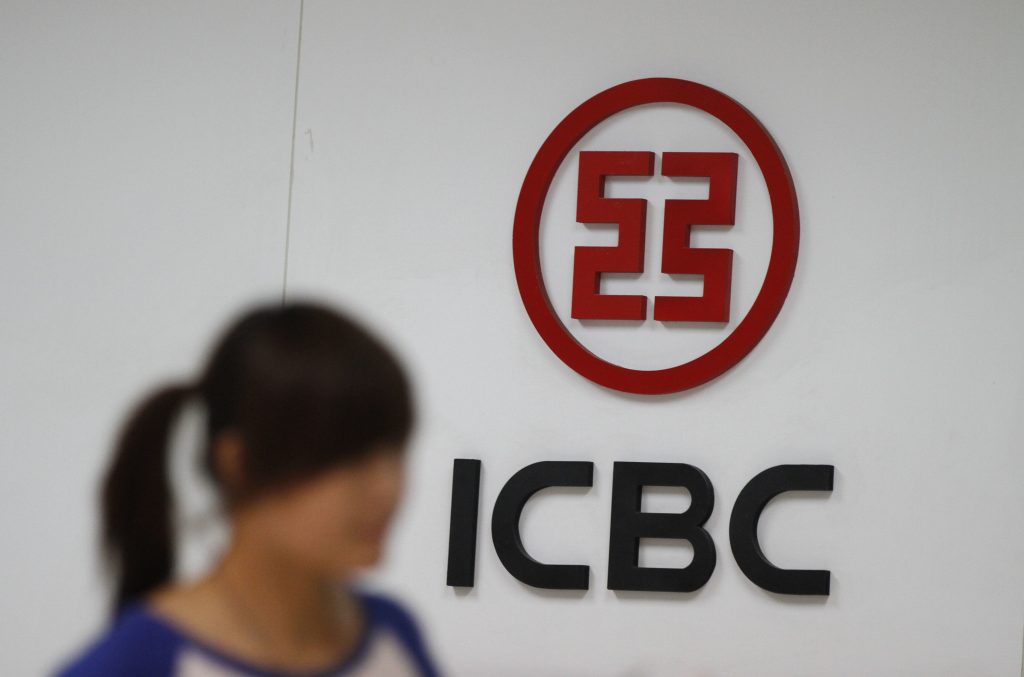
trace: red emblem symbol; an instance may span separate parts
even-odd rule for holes
[[[763,337],[781,309],[794,275],[798,247],[799,221],[795,191],[785,159],[766,130],[742,105],[716,90],[694,82],[665,78],[652,78],[623,83],[598,94],[577,107],[555,128],[538,151],[524,179],[516,209],[513,236],[514,264],[519,290],[529,317],[545,342],[564,363],[589,380],[616,390],[641,394],[661,394],[688,389],[714,379],[740,361]],[[765,279],[749,311],[722,342],[694,359],[665,369],[641,370],[615,364],[593,354],[572,335],[554,311],[540,270],[539,231],[544,204],[555,173],[580,139],[603,120],[626,109],[652,103],[673,103],[698,109],[726,124],[744,143],[760,169],[767,186],[772,218],[772,246]],[[700,275],[705,283],[702,296],[654,296],[653,321],[729,322],[734,258],[732,250],[690,247],[692,225],[730,227],[735,221],[738,154],[726,152],[663,152],[660,174],[675,177],[702,177],[708,179],[708,199],[666,200],[662,236],[661,273]],[[652,176],[654,168],[654,151],[580,151],[577,190],[577,222],[618,224],[619,237],[617,246],[576,246],[573,260],[571,318],[582,320],[646,320],[648,297],[637,295],[600,294],[601,273],[643,273],[647,200],[604,196],[606,176]]]

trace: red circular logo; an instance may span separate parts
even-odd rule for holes
[[[554,129],[537,152],[524,180],[516,208],[513,233],[513,256],[518,288],[529,317],[545,343],[568,366],[591,381],[619,391],[641,394],[664,394],[692,388],[717,377],[739,362],[763,337],[781,309],[792,282],[796,264],[799,236],[799,220],[796,196],[790,172],[777,145],[759,121],[738,102],[712,88],[694,82],[669,78],[651,78],[626,82],[603,91],[578,106]],[[722,342],[694,360],[665,369],[639,370],[612,364],[589,351],[569,331],[555,313],[545,288],[540,264],[539,233],[543,208],[553,177],[574,146],[600,122],[628,108],[653,103],[674,103],[696,108],[718,119],[734,132],[747,147],[760,168],[768,189],[772,215],[773,239],[766,277],[749,311]]]

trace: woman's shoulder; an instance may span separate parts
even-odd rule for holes
[[[104,632],[55,671],[52,677],[172,677],[179,653],[189,643],[189,637],[170,624],[153,615],[141,601],[126,605]],[[412,658],[420,673],[427,677],[435,677],[439,671],[418,620],[407,604],[392,593],[355,586],[351,590],[361,602],[367,616],[368,627],[357,655],[348,662],[353,668],[363,661],[363,651],[372,651],[368,640],[382,631],[392,636]]]
[[[415,617],[409,606],[399,597],[388,591],[373,589],[357,585],[352,587],[353,592],[361,601],[374,620],[384,623],[405,624],[417,624]]]
[[[420,622],[412,610],[403,600],[392,593],[380,590],[369,589],[361,586],[353,586],[353,591],[362,601],[369,617],[369,623],[377,629],[385,628],[394,633],[406,648],[414,657],[418,665],[425,675],[435,675],[437,670],[429,645],[424,636]]]
[[[141,603],[135,602],[125,606],[103,632],[54,671],[53,677],[124,677],[138,675],[161,677],[171,674],[176,653],[182,641],[182,637],[164,624],[156,622],[143,608]]]

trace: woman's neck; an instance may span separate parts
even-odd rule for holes
[[[209,587],[219,592],[239,617],[246,616],[255,632],[263,635],[263,641],[286,647],[322,646],[336,644],[346,627],[350,629],[356,612],[354,599],[346,586],[309,570],[269,549],[243,526],[239,524],[228,550],[204,582]]]

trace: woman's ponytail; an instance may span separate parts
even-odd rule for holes
[[[127,419],[117,439],[113,460],[102,484],[102,535],[103,547],[116,582],[112,610],[115,617],[125,604],[170,580],[174,565],[174,535],[172,495],[168,464],[168,451],[171,429],[182,406],[198,390],[192,384],[176,384],[161,388],[142,401]]]

